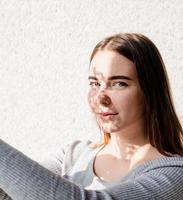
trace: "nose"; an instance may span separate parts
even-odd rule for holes
[[[104,92],[103,91],[99,93],[97,99],[98,97],[98,103],[99,103],[105,106],[109,106],[111,104],[111,100],[109,96]]]

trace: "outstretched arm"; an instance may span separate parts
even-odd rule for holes
[[[168,200],[170,199],[183,200],[183,188],[182,190],[183,177],[172,181],[171,176],[171,170],[169,171],[170,177],[166,174],[162,174],[157,170],[158,175],[154,177],[153,173],[144,174],[144,175],[133,181],[128,181],[117,185],[102,191],[90,191],[80,187],[53,173],[38,164],[7,144],[0,140],[0,187],[5,191],[11,196],[13,200],[58,200],[62,199],[67,200],[119,200],[127,200],[134,199],[132,200],[151,199],[164,199]],[[182,177],[183,170],[180,166],[180,170],[176,170],[176,173]]]
[[[0,188],[0,200],[12,200],[4,191]]]
[[[13,200],[58,200],[62,199],[67,200],[73,200],[96,199],[110,199],[109,195],[106,193],[99,194],[87,191],[59,176],[53,173],[47,169],[43,167],[20,152],[7,144],[0,139],[0,187],[5,191],[11,196]]]

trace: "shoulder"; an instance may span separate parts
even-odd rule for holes
[[[89,141],[83,141],[77,140],[67,145],[64,149],[65,156],[69,156],[73,161],[79,157],[83,154],[93,152],[95,148],[92,147],[92,142],[88,140]]]
[[[149,170],[159,168],[167,169],[168,168],[178,168],[183,169],[183,157],[178,155],[173,155],[175,156],[163,157],[158,159],[152,160],[148,162],[147,163],[148,167],[147,169]]]
[[[95,149],[90,146],[92,146],[92,142],[88,140],[87,141],[83,141],[77,140],[75,141],[74,141],[60,148],[58,148],[57,152],[55,152],[52,156],[57,158],[57,160],[60,160],[62,162],[67,158],[69,157],[69,159],[75,161],[73,160],[78,159],[78,157],[80,157],[83,153],[88,152],[88,153],[93,151]]]
[[[151,164],[147,167],[147,171],[148,171],[160,178],[161,178],[160,174],[162,174],[167,177],[169,181],[174,182],[180,181],[183,185],[183,157],[181,156],[172,156],[170,157],[166,157],[159,159],[156,160],[151,162]]]
[[[182,188],[183,180],[183,157],[179,156],[173,156],[169,157],[165,157],[154,160],[148,161],[141,165],[137,167],[128,175],[123,179],[123,184],[128,188],[135,191],[137,197],[142,195],[142,194],[149,197],[149,199],[153,198],[154,199],[173,199],[182,200],[183,198],[183,186]]]
[[[183,183],[183,175],[182,177],[183,171],[183,157],[179,156],[172,156],[170,157],[163,157],[158,159],[147,161],[133,169],[123,180],[127,180],[127,181],[131,179],[138,179],[142,177],[143,178],[147,176],[152,177],[159,181],[164,179],[166,176],[170,182],[179,181],[182,183]]]
[[[164,188],[166,191],[166,187],[170,189],[174,188],[174,190],[178,187],[183,184],[183,157],[179,156],[172,156],[168,157],[165,157],[150,161],[147,162],[143,165],[136,169],[138,170],[136,171],[140,178],[146,178],[153,181],[150,183],[152,184],[152,182],[155,182],[159,185],[159,184],[165,187]]]
[[[63,149],[62,157],[57,157],[58,159],[62,159],[63,167],[62,165],[63,172],[62,170],[63,174],[64,174],[73,167],[76,163],[77,162],[83,160],[85,161],[85,163],[89,162],[97,148],[92,147],[92,141],[83,141],[77,140],[67,145],[66,148]]]
[[[153,191],[155,196],[159,197],[159,199],[163,199],[163,197],[167,197],[167,200],[169,196],[170,198],[171,199],[183,199],[183,190],[182,186],[183,182],[183,157],[179,156],[170,156],[172,157],[168,157],[162,158],[152,162],[152,164],[148,167],[147,168],[147,173],[146,180],[150,181],[146,184],[147,186],[149,182],[149,188],[151,184],[153,187],[152,191]],[[162,189],[160,191],[158,187]],[[157,188],[157,190],[154,189]]]
[[[41,164],[53,172],[57,174],[62,175],[64,174],[73,167],[76,162],[82,157],[86,160],[89,159],[89,155],[91,155],[95,150],[96,149],[91,147],[92,143],[91,141],[81,141],[77,140],[77,141],[72,142],[63,147],[57,149],[57,151],[53,152],[50,155],[49,153],[48,159],[44,160]]]

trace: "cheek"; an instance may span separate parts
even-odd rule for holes
[[[88,96],[88,102],[91,109],[94,110],[96,107],[95,97],[96,95],[96,91],[90,90],[89,89]]]
[[[119,96],[114,99],[113,100],[114,104],[118,110],[125,111],[123,112],[131,114],[133,113],[137,113],[142,114],[140,113],[144,112],[144,103],[142,95],[138,93],[135,92],[130,94],[127,93],[122,95],[117,95]]]
[[[131,109],[135,110],[142,106],[142,98],[139,94],[135,92],[133,93],[126,91],[125,92],[111,95],[111,97],[113,104],[114,105],[116,109],[120,111],[121,110],[130,112]]]
[[[111,98],[114,106],[118,111],[123,110],[125,110],[129,108],[131,104],[131,100],[128,96],[122,95],[117,95],[119,96],[114,96]]]

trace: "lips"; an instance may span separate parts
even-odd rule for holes
[[[117,114],[118,116],[118,113],[106,112],[100,112],[102,113],[97,113],[100,119],[105,121],[108,120],[106,121],[110,120],[113,120],[114,119]]]
[[[106,112],[102,113],[98,113],[99,115],[104,116],[111,116],[119,114],[117,113],[113,113]]]

